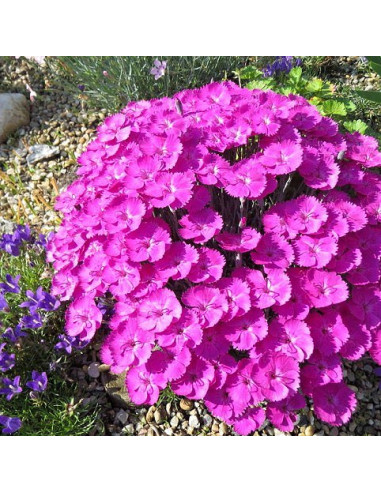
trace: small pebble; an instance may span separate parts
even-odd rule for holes
[[[208,427],[210,427],[212,425],[213,419],[209,414],[206,414],[202,416],[203,424]]]
[[[305,430],[305,435],[308,436],[313,436],[315,434],[315,430],[314,426],[310,426],[312,425],[308,426],[307,426]]]
[[[219,425],[218,423],[214,423],[212,426],[212,432],[217,433],[219,432]]]
[[[154,418],[156,423],[159,424],[163,423],[166,419],[167,418],[167,414],[164,408],[163,407],[159,407],[155,412],[154,414]]]
[[[184,398],[180,400],[180,408],[185,411],[189,411],[192,410],[194,405],[192,401]]]
[[[134,426],[133,424],[129,424],[124,427],[123,428],[123,433],[130,435],[133,435],[135,431]]]
[[[196,428],[196,429],[200,427],[200,423],[197,416],[193,415],[189,417],[189,426]]]
[[[93,378],[98,378],[100,374],[99,367],[99,363],[93,362],[95,363],[91,363],[88,367],[88,375]]]
[[[123,425],[125,425],[127,423],[129,415],[128,414],[125,410],[121,409],[117,412],[116,419]]]
[[[155,406],[151,406],[148,410],[147,414],[146,415],[146,421],[149,423],[153,421],[154,419],[154,414],[156,410],[156,408]]]
[[[221,424],[220,422],[219,429],[219,435],[226,435],[228,431],[228,427],[226,423],[222,422]]]

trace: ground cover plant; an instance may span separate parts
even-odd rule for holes
[[[340,124],[341,129],[353,132],[357,131],[362,134],[368,133],[378,137],[364,121],[355,117],[358,112],[354,99],[359,100],[358,95],[352,91],[352,93],[338,94],[335,86],[304,67],[302,59],[293,57],[278,57],[271,63],[267,65],[262,69],[255,65],[251,64],[237,71],[236,74],[240,82],[246,87],[252,89],[273,90],[285,95],[292,94],[297,94],[306,98],[309,102],[317,107],[322,115],[332,118]]]
[[[98,136],[79,159],[78,179],[57,199],[57,207],[64,215],[63,223],[48,246],[48,258],[54,265],[53,294],[63,302],[71,302],[66,312],[66,334],[88,343],[103,324],[111,330],[102,347],[102,358],[116,374],[128,369],[126,383],[131,399],[137,404],[154,404],[164,388],[191,399],[203,399],[211,414],[228,422],[239,434],[247,434],[259,428],[267,417],[279,430],[292,430],[298,412],[311,397],[317,417],[337,427],[349,421],[356,404],[355,393],[343,382],[342,359],[357,360],[368,351],[379,364],[381,311],[379,258],[381,253],[379,175],[372,170],[381,163],[376,140],[357,132],[342,134],[336,122],[321,113],[301,96],[247,89],[227,82],[210,84],[198,90],[186,90],[173,97],[130,103],[121,113],[108,117],[98,131]]]
[[[60,303],[49,293],[50,281],[45,260],[46,237],[32,232],[29,227],[20,225],[10,234],[4,234],[0,239],[0,429],[2,434],[39,435],[84,435],[91,429],[97,416],[96,409],[74,408],[75,385],[67,381],[64,374],[68,363],[64,354],[70,351],[69,347],[81,347],[73,340],[69,340],[60,333],[62,313],[57,311]]]

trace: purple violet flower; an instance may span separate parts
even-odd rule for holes
[[[19,430],[22,424],[21,420],[20,419],[16,417],[15,418],[4,416],[6,415],[0,415],[0,423],[3,427],[2,432],[4,434],[12,434]]]
[[[155,80],[157,80],[163,76],[164,76],[167,64],[166,61],[165,61],[160,62],[157,58],[154,62],[154,67],[151,69],[150,74],[155,76]]]
[[[71,354],[72,350],[72,342],[75,338],[68,335],[67,335],[62,334],[58,336],[59,342],[54,346],[55,350],[62,350],[69,354]]]
[[[24,302],[19,305],[21,307],[29,308],[31,314],[34,314],[39,307],[39,303],[43,300],[43,292],[42,287],[39,287],[36,291],[36,293],[30,290],[26,290],[26,295],[29,300]]]
[[[48,293],[44,291],[40,285],[34,294],[33,291],[27,290],[26,293],[28,300],[20,304],[20,308],[21,307],[29,308],[31,314],[35,314],[37,309],[42,309],[48,311],[52,311],[56,310],[61,303]]]
[[[1,288],[5,294],[5,292],[10,293],[16,293],[16,294],[20,293],[19,281],[21,276],[19,275],[15,276],[17,277],[12,277],[10,274],[6,274],[6,279],[4,283],[0,283],[0,290]]]
[[[35,313],[31,315],[26,315],[21,318],[21,324],[22,324],[24,328],[35,329],[39,328],[43,325],[42,319],[39,313]]]
[[[11,328],[11,327],[8,328],[3,332],[2,337],[6,339],[11,343],[16,343],[19,338],[27,336],[27,333],[24,332],[21,324],[18,324],[15,328]]]
[[[10,354],[7,352],[3,351],[3,350],[6,345],[6,343],[2,343],[4,344],[0,344],[0,370],[1,372],[5,372],[13,368],[15,364],[15,354]]]
[[[28,225],[17,225],[16,229],[13,235],[14,239],[16,240],[29,242],[32,238],[32,236],[30,228]]]
[[[55,311],[60,306],[60,302],[53,296],[47,292],[43,292],[43,299],[41,300],[39,308],[44,310],[47,311]]]
[[[3,294],[1,292],[0,294],[0,311],[8,311],[8,304]]]
[[[4,234],[0,240],[0,249],[2,249],[9,254],[13,256],[19,256],[20,254],[20,248],[19,250],[20,244],[21,244],[19,240],[15,240],[12,234]]]
[[[16,376],[13,380],[8,378],[2,378],[1,383],[3,387],[1,388],[0,389],[0,394],[6,395],[6,400],[9,401],[17,394],[22,392],[22,388],[20,385],[20,376]]]
[[[15,229],[13,234],[4,234],[0,239],[0,249],[2,249],[13,256],[20,256],[20,248],[23,242],[29,242],[33,239],[29,225],[17,225],[16,229]]]
[[[263,74],[266,78],[274,75],[278,75],[283,72],[284,73],[289,73],[291,69],[295,66],[301,65],[302,60],[299,58],[295,59],[295,61],[293,56],[281,56],[276,58],[274,62],[270,64],[264,69]]]
[[[39,240],[36,240],[35,244],[44,247],[42,248],[46,248],[49,237],[43,234],[39,234],[38,239]]]
[[[78,337],[74,337],[69,335],[63,334],[62,334],[58,336],[59,342],[53,347],[57,350],[62,350],[71,355],[73,348],[79,350],[83,348],[87,345],[88,345],[89,341],[83,340],[79,340]]]
[[[42,392],[46,390],[48,380],[46,372],[39,373],[38,371],[32,371],[32,380],[27,382],[26,385],[27,386],[34,391],[38,392]]]

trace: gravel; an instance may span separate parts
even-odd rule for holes
[[[29,125],[21,128],[10,136],[6,142],[0,145],[0,170],[6,174],[2,178],[8,186],[4,189],[0,189],[0,214],[4,220],[19,222],[21,218],[43,232],[49,232],[59,224],[60,218],[53,208],[55,197],[71,182],[75,179],[76,159],[84,150],[93,137],[97,127],[105,117],[105,112],[89,113],[81,101],[63,92],[51,82],[47,68],[34,66],[22,58],[18,60],[8,57],[8,61],[0,64],[0,91],[21,92],[28,96],[25,86],[27,82],[38,94],[31,108],[31,121]],[[0,232],[4,232],[3,226],[0,221]]]

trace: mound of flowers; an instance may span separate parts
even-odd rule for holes
[[[123,111],[107,118],[93,141],[79,159],[78,179],[59,196],[56,206],[63,214],[63,222],[48,247],[48,258],[54,265],[53,294],[70,303],[66,313],[66,333],[87,343],[102,324],[110,330],[103,344],[102,358],[115,374],[127,370],[126,387],[135,404],[155,404],[161,390],[169,385],[175,394],[203,401],[211,413],[245,435],[259,428],[267,418],[282,431],[291,431],[307,398],[312,398],[316,416],[336,427],[348,422],[356,405],[355,393],[343,382],[342,359],[357,360],[368,350],[375,361],[381,362],[381,292],[379,287],[381,244],[381,178],[372,168],[381,166],[381,158],[375,139],[358,134],[341,134],[336,123],[322,115],[302,97],[240,88],[232,82],[210,84],[200,89],[184,91],[171,98],[130,103]],[[105,322],[100,302],[112,311]]]

